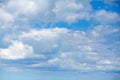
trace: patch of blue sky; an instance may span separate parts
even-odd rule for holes
[[[115,12],[120,13],[120,9],[119,11],[120,7],[120,1],[118,0],[113,0],[114,3],[108,4],[104,3],[104,0],[93,0],[91,3],[92,6],[94,10],[99,10],[103,9],[107,11]]]
[[[88,28],[89,26],[90,28],[90,22],[85,20],[80,20],[74,23],[69,24],[65,22],[59,22],[52,25],[55,27],[64,28],[75,30],[82,30],[86,31]],[[66,27],[64,27],[64,26],[65,26]]]

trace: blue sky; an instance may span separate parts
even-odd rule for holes
[[[0,80],[119,80],[120,78],[120,32],[120,0],[0,0]]]

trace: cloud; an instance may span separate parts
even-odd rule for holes
[[[18,36],[18,40],[19,40],[30,45],[32,45],[35,51],[35,53],[54,53],[54,49],[55,51],[60,45],[59,46],[59,41],[61,41],[62,37],[61,39],[62,35],[64,35],[62,36],[67,35],[65,34],[69,31],[67,29],[63,28],[54,28],[52,29],[45,29],[35,30],[31,30],[28,32],[24,32],[20,35]]]
[[[56,37],[61,34],[64,34],[68,32],[68,30],[64,28],[55,28],[51,29],[41,29],[39,30],[33,29],[28,32],[24,32],[18,37],[21,39],[25,38],[23,39],[27,38],[25,39],[29,38],[28,39],[30,38],[31,39],[36,39],[34,40],[39,41],[43,39],[48,39],[52,38],[52,39]]]
[[[103,59],[97,62],[98,65],[97,66],[98,69],[103,70],[107,70],[105,69],[110,70],[119,70],[120,68],[119,69],[120,64],[119,66],[120,60],[120,58],[115,58],[117,59]]]
[[[33,55],[33,49],[32,46],[30,46],[26,44],[23,44],[24,43],[18,42],[18,41],[14,41],[12,42],[12,45],[9,46],[9,47],[4,49],[3,48],[0,48],[0,57],[1,59],[11,59],[11,60],[24,59],[24,58],[34,57],[35,55]],[[37,55],[36,56],[37,56]]]
[[[3,28],[1,25],[9,24],[14,21],[14,17],[8,12],[1,8],[0,11],[0,25],[1,27],[0,28]]]
[[[102,24],[107,24],[114,23],[120,21],[119,17],[118,19],[119,16],[120,15],[115,12],[113,12],[102,10],[98,10],[100,11],[95,11],[97,12],[93,15],[94,19]],[[104,18],[104,19],[103,20],[103,18]]]
[[[103,2],[106,4],[113,6],[119,7],[119,0],[104,0]]]
[[[91,5],[89,3],[91,2],[89,0],[83,1],[78,1],[78,2],[75,0],[68,1],[70,0],[62,1],[64,0],[58,0],[57,2],[56,0],[55,7],[53,10],[55,12],[56,16],[58,19],[59,20],[67,22],[71,22],[69,23],[74,22],[80,19],[88,19],[88,18],[89,13],[87,12],[91,10]]]
[[[119,27],[103,26],[96,26],[98,27],[94,27],[92,30],[84,31],[74,31],[69,29],[63,28],[58,28],[42,29],[36,30],[36,29],[28,31],[29,32],[22,32],[22,33],[18,35],[16,39],[21,42],[25,43],[33,47],[33,48],[37,54],[45,54],[46,60],[42,61],[43,62],[39,61],[35,64],[31,64],[30,67],[34,67],[38,68],[45,67],[55,67],[61,69],[74,70],[85,71],[104,70],[119,70],[119,56],[120,56],[118,51],[120,50],[114,46],[119,45],[120,45],[118,36],[120,36],[119,33]],[[16,38],[12,37],[14,38],[10,38],[11,40]],[[111,39],[112,38],[114,39]]]
[[[88,71],[94,71],[96,70],[105,71],[120,70],[119,59],[120,55],[119,52],[120,50],[118,46],[120,45],[119,39],[120,35],[120,28],[113,25],[109,25],[107,24],[112,24],[118,22],[119,22],[119,14],[115,12],[105,11],[107,10],[99,10],[94,12],[96,13],[92,13],[92,5],[90,4],[91,0],[83,0],[81,1],[75,0],[24,0],[10,0],[3,4],[0,8],[0,13],[1,11],[0,19],[1,23],[0,24],[2,28],[0,30],[0,60],[6,61],[7,66],[11,66],[11,64],[15,67],[19,66],[20,67],[24,64],[27,66],[22,66],[22,68],[35,69],[47,69],[51,68],[57,70],[67,70]],[[78,30],[72,30],[67,27],[63,24],[60,25],[65,28],[60,28],[59,26],[54,28],[50,28],[52,23],[57,26],[56,22],[60,23],[62,22],[69,23],[74,23],[80,20],[91,20],[92,17],[95,21],[90,24],[93,24],[97,22],[101,24],[101,25],[92,26],[92,29],[90,26],[90,30],[84,30],[86,31]],[[48,26],[46,27],[48,28],[40,28],[43,27],[42,23]],[[15,63],[10,61],[16,61],[20,65],[13,65],[17,63]],[[78,27],[82,27],[84,28],[86,26],[81,26],[77,25]],[[23,60],[23,62],[19,62],[19,60]],[[51,23],[50,26],[46,24],[50,23]],[[41,24],[40,27],[36,24]],[[70,27],[72,26],[77,27],[74,25],[70,25]],[[37,25],[37,27],[38,28],[34,27]]]
[[[31,46],[25,45],[20,42],[13,42],[13,44],[7,48],[5,49],[0,49],[0,58],[3,59],[14,59],[12,60],[17,59],[24,59],[26,56],[31,55],[33,54],[33,50]]]
[[[36,12],[37,7],[35,2],[31,0],[27,1],[29,0],[23,0],[19,1],[15,0],[9,0],[9,3],[8,1],[6,5],[5,5],[4,9],[14,16],[16,22],[17,21],[22,21],[22,22],[26,21],[27,22],[28,21],[28,17],[33,16]]]
[[[14,0],[9,0],[5,5],[4,3],[3,9],[13,16],[14,16],[14,19],[17,23],[18,21],[21,22],[27,22],[25,23],[30,22],[57,22],[61,21],[65,22],[72,23],[78,20],[85,20],[89,18],[89,11],[93,10],[92,9],[90,4],[90,0],[83,1],[71,0],[51,0],[53,1],[46,0],[42,1],[44,0],[20,0],[22,1]]]

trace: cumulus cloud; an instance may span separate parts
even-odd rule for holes
[[[107,24],[114,23],[120,21],[120,19],[117,17],[120,17],[119,14],[118,14],[115,12],[111,12],[103,10],[100,10],[96,12],[93,16],[95,19],[97,21],[103,24]],[[104,18],[104,19],[103,20],[103,18]]]
[[[31,46],[25,45],[23,43],[19,42],[13,42],[13,44],[7,48],[5,49],[0,49],[0,58],[3,59],[23,59],[28,56],[32,54],[33,54],[33,50]]]
[[[3,9],[13,16],[14,16],[15,20],[14,18],[15,21],[30,22],[28,21],[37,22],[55,22],[62,21],[70,23],[76,22],[74,21],[85,19],[85,20],[89,18],[89,11],[93,10],[91,9],[90,0],[83,1],[71,0],[51,0],[53,1],[46,0],[42,1],[44,0],[20,0],[22,1],[14,0],[9,0],[5,5],[4,3]]]
[[[0,10],[2,15],[0,16],[1,18],[1,22],[7,22],[12,21],[26,23],[32,23],[36,22],[40,23],[45,22],[45,23],[52,22],[58,22],[60,21],[69,23],[73,23],[80,20],[90,20],[92,15],[95,20],[103,24],[111,23],[115,22],[120,21],[118,17],[120,16],[117,13],[113,12],[111,12],[103,10],[96,11],[94,14],[91,14],[92,11],[91,0],[80,1],[76,0],[51,0],[53,1],[46,0],[42,1],[44,0],[20,0],[22,1],[14,0],[10,0],[6,2],[7,3],[3,5]],[[5,18],[7,15],[7,19]],[[102,19],[104,16],[104,20]]]
[[[63,1],[64,0],[58,0],[57,2],[56,0],[55,7],[53,10],[55,13],[58,19],[64,21],[70,22],[74,22],[79,19],[88,19],[88,15],[90,14],[87,12],[91,10],[91,5],[89,3],[91,2],[89,0],[83,1],[78,1],[78,2],[75,0],[70,0],[72,1],[67,0]]]
[[[13,45],[11,45],[7,48],[3,49],[5,48],[0,48],[0,58],[3,59],[9,59],[14,60],[27,58],[32,56],[33,57],[36,55],[33,55],[33,50],[32,46],[26,45],[28,44],[24,44],[22,43],[17,41],[13,41],[12,44]]]
[[[28,21],[28,17],[32,18],[30,17],[34,15],[35,15],[36,11],[37,11],[37,7],[35,2],[31,0],[20,0],[22,1],[14,0],[9,0],[9,2],[5,5],[4,9],[14,16],[16,21],[24,21],[22,22],[26,21],[27,22]]]

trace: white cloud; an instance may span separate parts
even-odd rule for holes
[[[31,68],[32,67],[56,67],[60,69],[75,70],[83,71],[96,70],[120,70],[119,59],[119,53],[120,49],[118,47],[120,44],[119,40],[120,34],[119,35],[120,30],[119,27],[105,26],[101,25],[99,26],[95,26],[93,29],[85,31],[67,29],[65,28],[55,28],[39,29],[35,29],[32,27],[37,25],[33,23],[35,22],[39,24],[39,23],[46,22],[46,23],[51,22],[61,22],[63,21],[69,23],[73,23],[79,20],[83,20],[83,19],[87,20],[91,18],[90,13],[92,11],[91,4],[90,5],[91,0],[37,0],[10,0],[1,6],[0,11],[0,25],[7,29],[0,29],[0,39],[1,37],[0,46],[0,59],[3,60],[14,60],[23,59],[29,58],[29,59],[28,63],[31,62]],[[91,13],[94,19],[102,24],[110,24],[119,21],[119,15],[116,13],[103,10],[98,10],[100,11],[97,11],[93,14]],[[10,69],[14,71],[14,67]],[[33,64],[32,61],[33,57],[34,59]],[[30,64],[25,63],[28,65],[26,66],[30,65]],[[41,58],[45,60],[40,60]],[[16,69],[15,69],[16,72],[18,70]],[[5,27],[9,26],[9,28]],[[11,25],[8,24],[10,23]]]
[[[0,26],[1,26],[0,29],[2,27],[3,28],[1,25],[10,24],[10,23],[14,21],[14,16],[13,16],[8,12],[1,8],[0,7]]]
[[[69,70],[67,69],[73,70],[88,71],[92,69],[93,71],[92,67],[94,66],[89,63],[84,59],[85,57],[83,59],[83,56],[88,56],[86,54],[78,52],[79,53],[73,52],[65,52],[63,53],[59,53],[60,55],[55,58],[48,60],[48,63],[46,64],[58,66],[62,69],[66,69]]]
[[[3,59],[23,59],[29,55],[33,54],[33,50],[31,46],[25,45],[23,43],[19,42],[13,42],[13,44],[7,48],[6,49],[2,49],[1,47],[0,52],[0,58]]]
[[[14,16],[16,21],[24,21],[22,22],[27,21],[28,21],[28,17],[30,17],[36,14],[37,8],[36,3],[34,1],[30,0],[19,0],[21,1],[15,0],[9,0],[9,2],[5,5],[4,9],[6,10]]]
[[[62,0],[59,0],[55,2],[55,8],[52,10],[55,12],[56,16],[58,19],[59,20],[71,23],[72,22],[74,22],[80,19],[88,19],[88,18],[89,13],[87,12],[91,10],[90,1],[88,0],[84,1],[80,1],[78,2],[75,0],[64,0],[66,1]]]
[[[102,10],[100,10],[96,12],[93,16],[95,19],[97,21],[103,24],[115,23],[116,22],[120,21],[119,16],[120,15],[115,12],[113,12]]]
[[[29,65],[27,65],[31,68],[32,67],[36,68],[37,67],[56,67],[60,69],[72,70],[85,71],[105,70],[119,70],[119,56],[117,57],[115,56],[120,54],[117,52],[116,54],[116,51],[120,50],[115,48],[116,45],[120,45],[119,44],[118,39],[114,36],[120,36],[118,33],[119,33],[119,28],[115,27],[107,26],[98,26],[94,28],[94,29],[86,31],[74,31],[69,29],[63,28],[56,28],[42,29],[38,29],[40,30],[33,29],[27,32],[23,32],[16,36],[17,35],[12,36],[14,35],[9,36],[7,41],[11,41],[15,39],[20,42],[25,43],[24,45],[30,46],[33,48],[34,52],[35,53],[43,55],[45,55],[46,60],[42,61],[37,61],[37,63]],[[115,42],[114,41],[118,42],[118,43],[114,44],[111,44],[111,42],[106,42],[109,41],[107,40]],[[110,40],[109,37],[110,36],[115,39]],[[12,50],[10,49],[12,48],[8,47],[7,51]],[[15,59],[16,56],[14,55],[12,59]],[[24,54],[24,58],[26,58],[29,56],[25,56]],[[24,52],[31,51],[29,50],[28,50]],[[22,57],[18,57],[16,58],[20,58]],[[32,54],[27,54],[29,55],[31,55]],[[107,44],[109,45],[104,45]],[[28,53],[24,53],[26,54]],[[32,55],[34,55],[33,53]],[[4,52],[4,49],[3,50]]]
[[[31,30],[28,32],[23,32],[20,36],[19,34],[18,39],[30,45],[32,45],[36,52],[37,53],[54,53],[54,49],[55,50],[60,46],[59,43],[60,42],[62,38],[61,37],[66,35],[68,32],[68,30],[64,28],[54,28],[52,29],[45,29],[35,30]]]
[[[26,38],[35,39],[37,41],[39,41],[43,39],[51,39],[52,37],[52,39],[56,37],[60,34],[64,34],[68,32],[68,30],[64,28],[58,29],[60,28],[55,28],[53,29],[48,29],[34,30],[30,30],[30,31],[26,33],[27,32],[23,32],[19,37],[21,39],[26,39],[24,38],[28,39]]]
[[[17,41],[13,41],[12,44],[13,45],[8,46],[10,47],[3,49],[5,48],[0,48],[0,58],[3,59],[10,59],[14,60],[27,58],[30,57],[42,57],[44,56],[37,55],[33,55],[33,50],[32,46],[26,45],[28,44],[24,44],[22,43]]]
[[[34,49],[38,50],[39,53],[48,53],[45,55],[49,55],[50,56],[45,56],[49,59],[40,63],[32,64],[31,67],[42,67],[46,66],[50,67],[51,66],[55,66],[60,68],[63,69],[78,70],[83,71],[100,70],[104,67],[103,71],[104,70],[114,70],[118,69],[119,71],[119,67],[120,65],[117,65],[119,61],[120,60],[115,57],[120,53],[117,53],[115,52],[119,50],[117,49],[115,49],[115,45],[111,43],[111,41],[115,42],[114,41],[118,42],[117,40],[119,39],[115,38],[115,35],[120,36],[118,33],[119,33],[119,28],[115,28],[110,26],[97,26],[92,30],[86,31],[88,32],[80,31],[73,31],[68,29],[60,28],[42,29],[38,30],[34,30],[24,33],[22,33],[19,37],[18,35],[19,39],[20,40],[32,46],[33,46]],[[115,39],[110,40],[109,37],[110,36]],[[113,60],[117,62],[113,63]],[[105,60],[106,58],[110,61]],[[95,33],[95,34],[93,33],[94,31]],[[110,42],[108,42],[109,39]],[[107,44],[109,45],[104,45]],[[96,35],[97,33],[97,37]],[[119,45],[118,43],[117,45]],[[55,44],[55,48],[54,46]],[[111,62],[112,60],[112,64]],[[108,65],[109,63],[109,67]],[[104,30],[106,31],[103,31]],[[35,42],[36,41],[38,42]],[[33,43],[30,43],[31,42]],[[105,62],[102,62],[103,61]],[[112,68],[113,67],[115,68]]]
[[[10,0],[5,4],[4,5],[4,10],[8,12],[10,15],[11,13],[13,17],[14,16],[15,21],[30,22],[55,22],[62,21],[70,23],[72,23],[80,19],[80,20],[83,19],[87,19],[89,18],[88,14],[89,16],[89,11],[93,10],[92,9],[90,4],[90,0],[81,1],[73,0],[51,0],[53,1],[46,0],[42,1],[44,0],[19,0],[21,1],[15,0]]]

